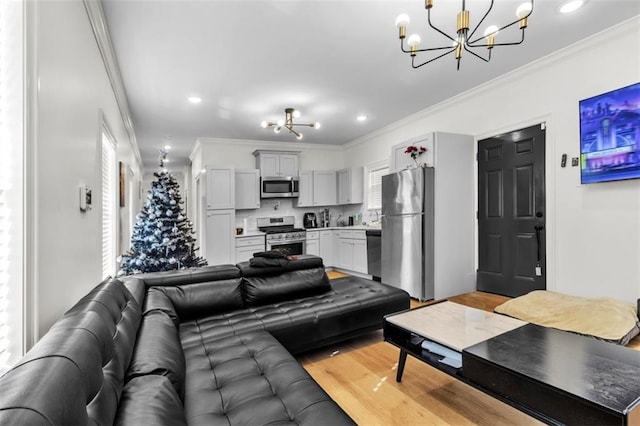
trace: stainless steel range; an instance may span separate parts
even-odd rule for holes
[[[288,255],[296,255],[305,254],[306,250],[306,230],[294,227],[295,221],[295,216],[285,216],[283,217],[273,217],[257,218],[257,226],[259,230],[266,233],[266,250],[280,249],[285,250]]]

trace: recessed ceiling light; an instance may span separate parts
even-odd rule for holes
[[[573,0],[566,2],[560,7],[559,12],[565,14],[570,13],[578,9],[584,5],[585,1],[583,0]]]
[[[368,117],[365,115],[358,115],[356,119],[361,122],[366,121]]]
[[[171,149],[171,146],[167,144],[165,145],[163,146],[165,147],[163,147],[165,151],[167,151]]]
[[[197,96],[190,96],[189,98],[188,96],[188,101],[192,103],[197,104],[201,102],[202,102],[202,98],[201,98]]]

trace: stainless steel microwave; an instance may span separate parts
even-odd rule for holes
[[[261,198],[282,198],[299,197],[299,179],[296,175],[292,177],[265,177],[261,178]]]

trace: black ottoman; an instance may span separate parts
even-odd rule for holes
[[[185,396],[185,413],[188,424],[230,425],[292,424],[303,425],[354,425],[353,421],[320,387],[293,357],[275,338],[265,331],[255,331],[209,341],[203,340],[197,342],[192,340],[183,347],[186,361]]]

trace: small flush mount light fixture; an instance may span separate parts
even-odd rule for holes
[[[565,14],[573,12],[580,8],[584,5],[585,1],[583,0],[572,0],[562,4],[559,10],[560,13]]]
[[[425,7],[427,11],[427,20],[429,28],[437,33],[431,39],[438,37],[443,41],[438,45],[420,49],[421,37],[415,33],[407,38],[407,29],[410,19],[408,15],[402,14],[397,17],[396,24],[398,28],[401,48],[402,52],[410,54],[413,68],[418,68],[454,52],[457,65],[459,71],[461,58],[464,51],[486,62],[490,61],[493,47],[517,45],[524,42],[524,31],[528,24],[528,18],[532,14],[534,0],[523,3],[515,10],[516,19],[501,27],[494,25],[487,25],[483,32],[480,27],[484,23],[494,5],[494,0],[491,0],[486,10],[479,20],[472,21],[470,11],[466,6],[466,0],[462,0],[461,9],[456,18],[456,33],[448,33],[432,24],[431,13],[437,0],[425,0]],[[519,23],[520,35],[520,40],[508,42],[497,42],[498,34]],[[427,58],[424,62],[416,63],[417,54],[426,52]],[[486,55],[479,52],[478,48],[487,49]],[[405,37],[407,41],[408,51],[405,47]],[[478,22],[472,27],[471,22]]]
[[[279,133],[284,128],[288,130],[292,134],[299,140],[303,139],[303,134],[293,129],[294,126],[302,126],[316,128],[316,129],[320,128],[320,122],[308,123],[294,123],[292,119],[300,117],[300,112],[292,108],[285,108],[285,118],[281,119],[276,122],[264,121],[261,122],[261,126],[264,128],[273,127],[275,133]]]
[[[358,121],[362,122],[367,120],[368,117],[366,115],[362,114],[356,117],[357,121]]]
[[[189,98],[188,96],[188,101],[194,104],[198,104],[202,102],[202,98],[201,98],[197,96],[190,96]]]

